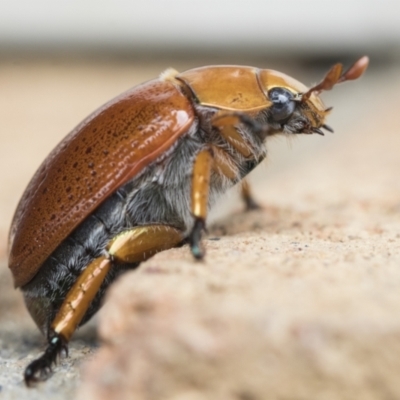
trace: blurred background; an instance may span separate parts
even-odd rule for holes
[[[138,55],[145,53],[156,59],[161,56],[170,57],[172,53],[190,56],[198,53],[224,55],[241,53],[250,56],[257,54],[260,58],[281,56],[314,57],[318,58],[369,51],[386,56],[390,52],[398,51],[400,30],[397,8],[400,4],[395,0],[344,0],[328,1],[306,0],[301,1],[235,0],[198,1],[174,0],[149,0],[145,2],[134,0],[104,0],[100,3],[94,0],[59,2],[40,0],[33,2],[22,0],[7,2],[3,0],[0,17],[0,43],[2,50],[21,51],[35,55],[39,52],[50,54],[60,54],[70,51],[88,55],[96,53],[122,54],[136,60]]]
[[[21,194],[35,171],[52,148],[87,115],[102,104],[130,87],[156,77],[169,66],[181,70],[212,64],[240,64],[280,70],[309,85],[321,79],[332,64],[341,61],[347,66],[364,54],[370,55],[371,65],[363,80],[347,84],[323,95],[324,101],[335,108],[328,122],[335,128],[335,136],[299,138],[292,146],[282,139],[271,143],[268,167],[257,170],[252,180],[257,183],[277,180],[285,171],[296,171],[294,167],[322,152],[340,146],[349,135],[358,135],[362,144],[362,128],[376,126],[380,140],[385,140],[384,132],[379,131],[380,121],[393,119],[392,127],[399,127],[396,109],[396,90],[399,86],[400,37],[399,0],[338,0],[334,1],[304,0],[273,1],[269,0],[145,0],[76,0],[62,1],[40,0],[0,0],[0,283],[1,355],[7,354],[6,360],[13,360],[15,347],[21,348],[21,340],[16,337],[15,315],[19,317],[18,323],[34,336],[36,341],[23,344],[27,355],[29,348],[37,348],[40,337],[23,307],[18,292],[12,291],[12,284],[6,265],[6,250],[7,234],[13,213]],[[267,204],[282,204],[291,199],[260,189],[256,184],[256,194]],[[226,203],[216,213],[228,212],[239,207],[234,193],[227,208]],[[20,384],[20,364],[13,379]],[[387,113],[375,112],[378,106]],[[385,158],[385,151],[375,157]],[[307,180],[299,176],[299,184]]]

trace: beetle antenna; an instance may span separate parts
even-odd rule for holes
[[[343,65],[339,63],[333,66],[328,72],[322,81],[316,85],[310,88],[307,92],[302,95],[301,101],[303,102],[309,99],[309,98],[313,92],[319,93],[324,90],[331,90],[333,87],[339,80],[342,74]]]
[[[322,81],[308,90],[307,92],[302,95],[301,102],[308,100],[313,92],[319,93],[325,90],[331,90],[336,84],[344,82],[350,80],[354,80],[359,78],[365,71],[368,66],[369,62],[369,58],[367,56],[363,56],[352,65],[346,72],[342,73],[343,65],[339,63],[334,65],[328,72]]]

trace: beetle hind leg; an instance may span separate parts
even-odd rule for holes
[[[68,350],[67,343],[62,336],[52,332],[48,347],[46,349],[43,355],[29,364],[26,368],[24,374],[24,381],[28,387],[37,382],[46,380],[50,376],[52,372],[52,367],[57,361],[59,356],[63,351],[68,356]]]
[[[48,340],[48,345],[43,355],[29,364],[25,371],[24,377],[26,385],[30,386],[39,381],[46,380],[51,373],[53,366],[62,352],[68,353],[67,345],[73,334],[84,318],[91,304],[111,269],[118,264],[129,264],[136,265],[160,251],[180,245],[184,239],[182,231],[166,225],[149,225],[132,228],[117,235],[109,241],[103,255],[94,259],[77,278],[65,297],[49,329]]]
[[[48,345],[43,355],[29,364],[25,371],[24,376],[25,382],[27,386],[47,379],[51,373],[53,364],[55,364],[59,356],[63,351],[68,354],[67,344],[84,316],[104,280],[112,265],[111,259],[108,255],[104,255],[93,260],[78,277],[68,292],[49,329],[48,338]]]

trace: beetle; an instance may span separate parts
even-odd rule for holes
[[[326,108],[319,96],[320,91],[329,90],[338,83],[359,78],[368,66],[368,57],[364,56],[343,74],[341,64],[334,65],[319,84],[308,88],[298,81],[278,71],[242,66],[210,66],[188,70],[182,73],[169,69],[158,78],[131,89],[102,106],[83,121],[50,153],[33,177],[20,200],[13,218],[9,238],[9,266],[13,274],[15,286],[21,288],[29,313],[49,342],[44,354],[26,367],[24,378],[27,385],[47,378],[60,353],[67,350],[67,345],[77,327],[85,323],[98,310],[105,290],[116,277],[126,270],[134,268],[157,252],[188,243],[194,258],[201,259],[204,255],[201,242],[208,210],[218,196],[243,179],[266,155],[265,139],[276,134],[323,134],[322,129],[333,131],[324,121],[331,108]],[[257,205],[251,198],[248,186],[244,185],[242,195],[249,209]]]

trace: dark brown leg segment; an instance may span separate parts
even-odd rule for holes
[[[259,204],[255,201],[252,195],[249,183],[245,178],[242,183],[241,190],[241,196],[246,206],[246,211],[254,210],[259,209],[261,208]]]
[[[111,268],[113,260],[124,263],[134,263],[146,260],[157,252],[179,245],[184,239],[181,231],[165,225],[148,225],[150,226],[135,227],[116,236],[108,244],[106,254],[93,260],[83,271],[69,291],[56,316],[50,327],[50,332],[48,340],[49,344],[42,356],[28,365],[25,371],[24,378],[28,386],[38,381],[47,379],[51,372],[51,368],[63,350],[67,353],[67,344],[86,313],[90,305]]]

